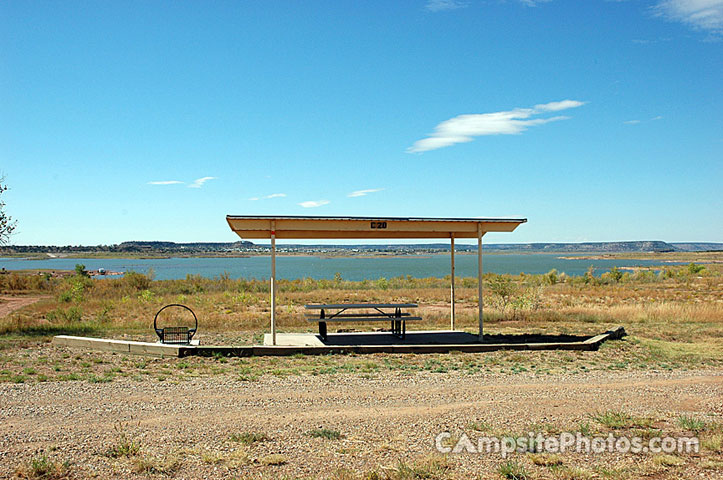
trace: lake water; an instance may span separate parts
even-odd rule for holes
[[[0,258],[0,267],[10,270],[34,269],[73,270],[77,263],[84,264],[88,270],[104,269],[118,272],[133,271],[145,273],[152,269],[159,280],[184,278],[188,274],[196,274],[211,278],[227,272],[233,278],[254,278],[261,279],[270,277],[270,256],[255,256],[246,258],[179,258],[157,259],[78,259],[51,258],[39,260],[7,258]],[[390,278],[405,275],[421,278],[428,277],[443,277],[449,274],[450,260],[448,255],[378,257],[374,258],[358,257],[333,258],[308,256],[282,256],[277,256],[277,277],[287,279],[310,277],[315,279],[332,278],[339,271],[343,279],[357,281],[367,279]],[[501,274],[543,274],[554,268],[569,275],[581,275],[592,265],[596,275],[609,271],[612,267],[659,266],[661,261],[612,259],[595,260],[585,259],[562,259],[560,254],[483,254],[483,271]],[[455,256],[457,277],[477,277],[477,255],[459,255]]]

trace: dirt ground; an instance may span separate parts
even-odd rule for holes
[[[418,478],[723,478],[720,425],[723,420],[723,369],[678,371],[599,371],[570,374],[537,375],[531,371],[513,375],[479,372],[473,374],[391,371],[366,375],[339,373],[320,375],[263,376],[251,382],[230,374],[177,380],[172,373],[163,381],[125,377],[109,382],[62,381],[0,384],[0,478],[33,474],[32,459],[42,458],[55,466],[58,477],[79,478]],[[697,435],[711,439],[699,453],[666,455],[605,453],[600,455],[571,453],[551,457],[518,452],[505,459],[498,453],[437,453],[434,436],[447,430],[454,439],[465,433],[473,440],[483,435],[526,435],[530,431],[556,433],[563,431],[624,435]],[[630,420],[624,426],[608,426],[600,418],[600,412],[617,412]],[[680,417],[700,419],[707,427],[691,433]],[[507,476],[505,465],[525,473],[524,477]],[[183,359],[166,360],[182,365]],[[68,356],[79,352],[67,349]]]
[[[46,296],[4,296],[0,295],[0,318],[5,317],[14,311],[18,310],[26,306],[31,305],[44,298],[49,298]]]

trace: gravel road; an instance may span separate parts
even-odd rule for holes
[[[0,384],[0,477],[10,477],[31,458],[42,454],[59,461],[69,461],[72,477],[145,478],[137,458],[146,459],[146,473],[156,461],[159,472],[170,462],[165,474],[178,478],[341,476],[340,467],[355,472],[392,469],[399,463],[434,454],[434,437],[438,432],[471,433],[470,422],[485,422],[496,432],[527,432],[536,425],[553,425],[559,429],[575,431],[580,422],[591,422],[590,415],[603,410],[616,410],[653,418],[657,426],[672,425],[681,414],[723,419],[723,371],[652,372],[607,372],[546,376],[525,375],[505,376],[389,372],[372,378],[344,374],[279,377],[265,376],[254,383],[218,377],[198,378],[180,382],[139,382],[124,378],[108,383],[64,382]],[[496,470],[502,459],[497,455],[450,454],[450,478],[465,478],[472,474],[499,479]],[[626,465],[640,460],[611,453],[597,459],[574,454],[565,460],[566,465]],[[141,444],[138,456],[113,458],[105,454],[123,435]],[[248,446],[228,439],[232,433],[260,432],[269,438]],[[695,458],[687,458],[683,471],[697,478],[723,472],[699,469]],[[322,428],[339,431],[341,439],[311,438],[307,432]],[[283,455],[283,465],[264,465],[271,454]]]

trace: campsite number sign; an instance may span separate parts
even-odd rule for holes
[[[374,229],[386,229],[387,227],[387,222],[385,221],[371,221],[371,228]]]

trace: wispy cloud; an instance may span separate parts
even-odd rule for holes
[[[458,0],[428,0],[425,6],[425,9],[432,12],[446,11],[453,10],[466,7],[468,3]]]
[[[659,115],[646,120],[642,120],[636,119],[624,121],[623,123],[627,125],[635,125],[640,124],[644,122],[647,122],[660,120],[664,117]]]
[[[254,201],[256,201],[264,199],[269,199],[286,197],[287,195],[284,193],[275,193],[273,194],[272,194],[260,197],[255,197],[249,198],[249,200]]]
[[[305,201],[298,204],[299,205],[304,208],[312,208],[319,207],[331,203],[327,200],[319,200],[317,201]]]
[[[695,29],[706,31],[718,35],[723,33],[723,0],[661,0],[654,8],[658,14],[672,20],[684,23]]]
[[[641,45],[646,45],[657,44],[672,41],[671,37],[659,37],[655,38],[641,38],[633,39],[632,42],[633,43]]]
[[[518,0],[525,5],[533,7],[537,6],[538,4],[545,3],[549,2],[551,0]]]
[[[352,192],[347,195],[349,197],[360,197],[365,196],[371,193],[375,193],[383,190],[385,189],[379,188],[375,189],[369,189],[359,190]]]
[[[185,182],[174,180],[166,180],[164,181],[151,181],[147,182],[147,184],[152,185],[167,185],[182,184]]]
[[[214,177],[208,176],[206,177],[198,178],[188,185],[189,188],[200,188],[208,181],[216,179],[218,177]]]
[[[574,100],[565,100],[536,105],[532,108],[517,108],[513,110],[489,113],[460,115],[445,121],[436,126],[433,133],[426,138],[419,140],[407,149],[407,153],[419,153],[471,141],[478,136],[519,134],[531,127],[555,121],[568,119],[568,116],[558,116],[538,118],[533,118],[545,113],[554,112],[582,106],[585,102]]]

